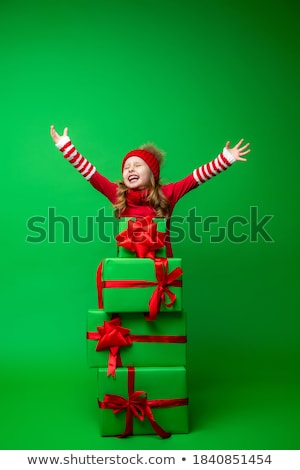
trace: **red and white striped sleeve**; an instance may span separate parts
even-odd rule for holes
[[[77,151],[75,147],[68,136],[62,136],[59,141],[59,142],[55,144],[58,149],[63,153],[65,159],[69,161],[85,179],[89,181],[90,179],[96,171],[96,167],[93,165]]]
[[[233,164],[236,160],[228,150],[224,148],[222,153],[219,154],[217,158],[206,164],[201,166],[202,167],[196,168],[193,172],[193,176],[196,181],[199,185],[210,179],[225,170]]]

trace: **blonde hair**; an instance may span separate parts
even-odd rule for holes
[[[154,208],[157,217],[170,217],[170,202],[163,192],[161,188],[161,184],[160,179],[157,183],[152,173],[150,177],[149,194],[146,200],[149,202],[150,206]],[[126,194],[128,189],[122,180],[116,183],[118,184],[117,201],[114,205],[115,211],[115,216],[118,217],[122,216],[122,212],[126,209]],[[154,155],[157,159],[160,166],[163,162],[165,153],[151,143],[146,143],[139,147],[139,148],[147,151]]]

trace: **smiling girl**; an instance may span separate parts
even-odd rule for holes
[[[191,190],[225,170],[237,161],[247,161],[244,156],[250,152],[249,143],[243,145],[244,139],[240,140],[234,147],[230,148],[230,141],[227,142],[222,152],[212,161],[195,169],[192,173],[179,181],[163,185],[160,181],[160,167],[163,161],[163,152],[150,144],[146,144],[137,149],[131,151],[125,155],[122,161],[122,180],[116,183],[109,180],[98,172],[94,166],[76,150],[69,137],[67,128],[63,130],[63,135],[59,135],[52,124],[50,128],[50,134],[57,148],[62,152],[64,156],[93,187],[107,197],[113,203],[116,217],[142,217],[147,216],[167,218],[167,233],[166,237],[167,257],[173,257],[169,235],[170,225],[170,218],[178,200]]]

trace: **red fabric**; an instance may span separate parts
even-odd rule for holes
[[[67,158],[75,151],[75,148],[72,144],[69,150],[68,150],[64,156],[64,158],[68,159]],[[78,152],[76,151],[75,157],[78,156]],[[74,157],[72,157],[71,161],[75,160],[74,159]]]
[[[221,160],[223,164],[222,169],[223,167],[225,171],[229,165],[230,167],[230,163],[223,154],[222,152],[220,155],[220,160]]]
[[[210,176],[210,174],[207,168],[207,165],[204,165],[202,169],[203,173],[205,178],[208,179]]]
[[[192,173],[188,176],[177,182],[161,186],[163,192],[170,202],[170,217],[177,202],[189,191],[199,186]],[[121,215],[123,217],[143,217],[147,216],[156,217],[154,209],[150,206],[148,201],[146,199],[141,205],[140,194],[138,197],[139,199],[137,203],[135,195],[140,191],[133,191],[129,196],[127,199],[127,206]],[[113,205],[117,202],[117,195],[118,185],[112,182],[98,172],[96,170],[89,179],[90,182],[94,188],[106,196]],[[170,223],[169,219],[167,225],[166,242],[167,256],[172,257],[173,256],[170,238]],[[230,166],[231,164],[221,152],[219,160],[219,163],[222,169],[226,169],[224,165]],[[76,150],[70,140],[59,150],[63,152],[71,146],[70,151]],[[131,153],[144,152],[148,153],[147,151],[140,149],[129,152],[124,158],[123,165],[125,160]],[[220,173],[221,169],[217,169],[213,160],[211,163],[216,172]],[[199,178],[199,181],[204,182],[201,177],[198,169],[195,170]],[[153,161],[156,166],[157,159],[149,152],[149,159],[151,155],[154,159]],[[208,165],[206,167],[207,171],[210,173]],[[154,173],[156,174],[156,169],[154,169]],[[73,159],[70,163],[74,163]],[[77,158],[78,151],[75,157]]]
[[[73,148],[73,145],[69,139],[63,146],[63,147],[60,148],[60,151],[63,152],[64,152],[71,144]]]
[[[131,340],[134,342],[147,342],[168,343],[186,343],[187,341],[187,337],[183,335],[178,336],[174,335],[159,335],[161,336],[155,335],[130,335]]]
[[[182,196],[199,186],[192,173],[183,179],[175,183],[170,183],[161,187],[163,192],[170,202],[170,217],[176,204]],[[96,171],[89,180],[93,187],[104,195],[114,204],[117,202],[117,193],[118,185],[110,181],[105,177]],[[122,215],[122,217],[143,217],[147,216],[156,217],[155,210],[150,206],[148,202],[142,205],[136,202],[132,196],[127,201],[127,206]],[[170,238],[170,222],[168,219],[167,224],[167,229],[165,241],[166,245],[167,257],[173,257],[173,255]]]
[[[163,192],[170,202],[170,217],[178,200],[191,190],[199,186],[192,173],[188,176],[177,182],[160,186]],[[146,199],[141,203],[140,195],[138,195],[138,202],[136,199],[136,194],[140,192],[136,189],[130,195],[128,191],[127,206],[121,215],[123,217],[143,217],[147,216],[156,217],[155,210],[151,207]],[[112,204],[117,203],[117,195],[118,185],[105,177],[98,172],[95,171],[89,180],[93,187],[107,197]],[[167,255],[169,258],[173,256],[170,238],[170,222],[168,219],[167,226],[166,241]],[[232,165],[221,152],[219,162],[220,166],[224,169],[224,162],[228,166]],[[59,150],[63,152],[71,145],[72,151],[75,150],[70,140]],[[217,169],[213,160],[211,163],[216,172],[220,173],[221,169]],[[203,182],[198,169],[196,171],[200,181]],[[135,153],[138,151],[147,152],[141,149],[140,149],[132,151]],[[151,153],[150,155],[155,158]]]
[[[112,409],[115,414],[126,410],[126,414],[125,429],[123,433],[117,437],[122,438],[133,434],[133,418],[134,416],[141,421],[147,418],[155,432],[162,438],[168,438],[171,434],[167,432],[156,422],[150,407],[160,408],[165,407],[182,406],[188,404],[188,398],[180,399],[173,399],[151,400],[147,400],[147,393],[144,391],[134,391],[135,370],[134,367],[128,367],[128,399],[118,395],[106,394],[102,402],[99,399],[98,404],[101,409]]]
[[[89,163],[87,160],[86,162],[82,168],[81,170],[81,174],[84,173],[84,172],[89,164]]]
[[[217,168],[216,163],[215,165],[215,161],[212,161],[212,165],[214,169],[217,173],[220,173],[221,170]]]
[[[128,189],[126,193],[126,200],[127,204],[134,206],[149,206],[148,198],[150,193],[149,188],[141,190],[129,189]]]

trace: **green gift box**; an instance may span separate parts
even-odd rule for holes
[[[98,303],[98,307],[109,313],[136,312],[149,312],[148,317],[149,320],[154,320],[159,311],[166,311],[173,312],[182,310],[182,279],[181,258],[152,259],[146,258],[106,258],[100,264],[97,273]]]
[[[121,314],[117,317],[102,310],[90,309],[88,313],[87,330],[87,359],[89,367],[106,368],[109,375],[115,375],[115,368],[133,365],[137,367],[154,366],[186,366],[186,315],[184,311],[170,313],[162,311],[155,322],[144,321],[144,313],[129,313]]]
[[[175,433],[188,433],[188,406],[186,376],[186,367],[142,367],[138,368],[128,367],[119,370],[117,379],[107,378],[106,369],[98,369],[98,402],[100,414],[100,432],[102,436],[115,436],[124,437],[128,435],[157,434],[163,438]]]
[[[128,217],[126,218],[119,218],[119,235],[128,229],[128,224],[133,221],[135,222],[140,219],[145,219],[147,218]],[[117,246],[117,256],[121,258],[136,258],[137,256],[136,251],[132,251],[122,246]],[[153,218],[149,217],[146,219],[150,219],[155,224],[157,228],[157,232],[166,233],[166,219],[162,218]],[[164,246],[154,251],[155,257],[159,257],[166,258],[167,256],[166,251],[166,247]]]

